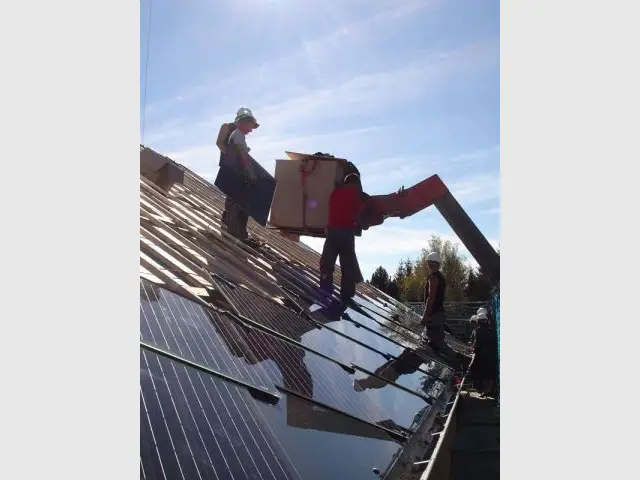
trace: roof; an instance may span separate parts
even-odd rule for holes
[[[344,318],[330,318],[308,308],[315,302],[319,257],[316,252],[250,220],[249,232],[264,244],[254,249],[225,234],[219,224],[225,196],[215,187],[186,168],[166,158],[165,162],[184,173],[167,191],[140,174],[140,203],[141,479],[239,479],[250,478],[281,479],[372,478],[372,471],[390,479],[407,470],[418,455],[427,453],[433,427],[452,396],[451,370],[430,356],[419,344],[419,317],[409,309],[366,283],[358,285],[354,303]],[[394,381],[384,381],[379,377],[394,359],[407,369]],[[353,381],[368,378],[372,388],[357,391]],[[460,351],[465,347],[448,337],[452,346]],[[336,268],[334,281],[339,284],[340,268]]]

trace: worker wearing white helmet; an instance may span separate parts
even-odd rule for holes
[[[426,288],[426,305],[422,320],[422,323],[425,327],[425,332],[423,337],[434,350],[448,358],[455,364],[458,363],[455,352],[448,346],[445,340],[445,328],[446,316],[444,306],[444,302],[446,290],[446,280],[440,270],[441,259],[439,253],[434,251],[428,254],[426,258],[429,272]]]
[[[244,171],[251,182],[255,183],[257,179],[249,153],[250,149],[247,145],[246,136],[259,126],[250,108],[242,107],[237,112],[234,122],[223,124],[220,129],[216,143],[221,152],[220,161],[220,167]],[[248,214],[227,195],[222,218],[222,225],[229,233],[242,240],[248,239],[247,227]]]

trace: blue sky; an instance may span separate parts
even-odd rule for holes
[[[254,157],[273,174],[276,158],[284,158],[284,150],[307,152],[324,151],[349,159],[360,167],[364,189],[371,194],[391,193],[403,185],[408,187],[437,172],[485,236],[498,248],[500,239],[499,32],[499,0],[347,0],[332,2],[316,0],[265,0],[201,1],[153,0],[147,69],[145,64],[150,0],[141,0],[141,112],[142,116],[144,79],[147,74],[144,143],[184,164],[213,183],[219,155],[214,142],[221,122],[230,121],[240,105],[251,108],[262,126],[247,138]],[[455,234],[433,206],[405,220],[389,219],[357,239],[357,252],[366,278],[381,264],[392,274],[402,257],[416,258],[432,233],[455,240]],[[306,243],[321,250],[322,240],[310,238]],[[461,247],[471,264],[475,264],[466,250]]]

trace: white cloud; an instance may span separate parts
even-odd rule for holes
[[[246,96],[253,97],[255,92],[267,92],[275,90],[292,93],[301,88],[296,73],[309,67],[317,74],[324,70],[330,71],[328,64],[336,61],[338,56],[352,52],[360,47],[366,51],[369,39],[379,34],[381,29],[390,29],[399,21],[422,10],[439,5],[440,0],[411,0],[402,2],[384,2],[369,15],[356,21],[340,25],[329,33],[313,39],[300,38],[300,43],[291,51],[278,58],[273,58],[255,67],[238,71],[233,74],[222,77],[217,72],[196,85],[185,88],[178,94],[174,94],[169,98],[148,104],[146,108],[147,116],[157,116],[170,110],[181,102],[192,101],[216,93],[232,91],[235,86],[242,85]],[[317,13],[322,18],[334,11],[336,6],[320,2],[316,6],[322,10]],[[246,78],[252,78],[257,80],[248,86]],[[303,8],[307,9],[312,6],[305,2]],[[287,23],[295,22],[295,18],[290,18]],[[231,112],[238,108],[231,106]],[[247,97],[246,101],[254,101]],[[339,15],[336,20],[341,20]]]
[[[495,62],[498,42],[491,40],[472,43],[452,52],[426,52],[416,61],[409,62],[398,68],[354,76],[339,83],[332,83],[282,101],[256,108],[260,115],[262,123],[275,131],[288,127],[294,118],[297,125],[315,123],[323,120],[342,119],[348,114],[365,115],[406,104],[432,93],[438,88],[446,85],[445,80],[453,75],[462,75]]]
[[[449,157],[427,154],[398,155],[370,161],[359,165],[366,188],[378,194],[377,189],[392,184],[403,185],[407,187],[411,186],[434,174],[439,174],[444,180],[454,172],[459,172],[462,168],[468,171],[475,167],[474,162],[494,158],[499,151],[499,146],[466,152]],[[467,175],[464,179],[452,182],[449,187],[455,189],[461,195],[471,199],[494,195],[486,192],[480,195],[478,191],[471,191],[471,186],[480,188],[485,184],[489,190],[494,192],[499,191],[499,181],[494,180],[487,185],[487,175],[476,177]],[[480,186],[475,182],[483,182]],[[393,169],[388,168],[393,164]],[[385,189],[384,193],[389,193]]]
[[[255,138],[251,135],[247,140],[251,148],[251,152],[255,159],[267,170],[273,174],[276,159],[286,158],[285,151],[292,151],[308,153],[313,153],[317,151],[333,151],[333,147],[355,145],[365,137],[380,135],[391,127],[381,125],[326,133],[303,135],[294,137],[260,136],[257,130]],[[205,171],[215,174],[219,157],[219,153],[212,136],[210,142],[198,145],[183,148],[165,153],[168,157],[192,169],[199,174],[203,176]]]
[[[471,175],[449,183],[445,177],[443,180],[456,200],[465,208],[475,204],[499,198],[500,194],[500,175],[493,172]]]
[[[311,132],[318,124],[347,119],[351,115],[369,115],[419,99],[445,85],[446,78],[495,61],[495,49],[499,46],[494,40],[473,43],[446,55],[433,53],[397,69],[355,76],[342,82],[307,91],[291,98],[281,99],[272,103],[252,106],[262,126],[252,136],[251,146],[253,154],[270,172],[275,158],[281,158],[285,150],[330,150],[332,144],[345,152],[344,137],[354,136],[354,145],[367,140],[362,137],[355,142],[355,134],[371,134],[374,130],[389,127],[381,126],[323,134],[298,134],[293,136],[287,132],[293,125],[299,132]],[[167,121],[157,129],[147,128],[145,143],[161,151],[174,150],[168,155],[196,171],[217,158],[214,142],[220,124],[230,119],[229,113],[205,120],[192,119],[190,123],[183,118]],[[394,179],[410,173],[411,168],[407,165],[394,171]],[[230,107],[230,114],[236,109]]]

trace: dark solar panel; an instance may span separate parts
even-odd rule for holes
[[[239,330],[238,334],[242,345],[246,345],[249,350],[236,353],[263,366],[273,383],[287,388],[319,402],[327,404],[364,420],[374,423],[390,421],[408,429],[411,425],[413,413],[423,407],[425,402],[391,386],[383,392],[371,393],[354,391],[353,382],[359,375],[351,376],[339,366],[311,352],[257,330],[246,332]],[[221,316],[216,322],[217,328],[222,331],[233,323]],[[385,401],[385,407],[378,400],[393,397],[393,401]],[[230,338],[229,335],[221,334],[222,338]]]
[[[258,178],[257,183],[248,183],[246,175],[236,169],[222,165],[219,170],[214,184],[223,192],[232,198],[257,222],[262,226],[266,225],[275,189],[276,183],[275,179],[260,165],[256,161],[252,159],[253,168]]]
[[[148,281],[141,279],[140,296],[140,310],[141,340],[217,371],[245,381],[256,386],[273,386],[261,365],[248,369],[245,362],[234,356],[233,350],[243,350],[236,325],[232,325],[224,332],[228,337],[223,339],[212,325],[210,315],[203,307],[174,293],[158,287]]]
[[[252,319],[259,323],[324,354],[343,361],[352,362],[371,371],[375,371],[385,359],[382,355],[389,354],[397,357],[408,347],[415,347],[414,343],[403,341],[403,337],[395,338],[396,342],[404,344],[402,346],[362,328],[358,328],[346,320],[329,319],[316,313],[310,316],[328,328],[319,330],[308,320],[294,314],[287,309],[242,288],[232,288],[227,284],[217,283],[216,287],[220,288],[242,315]],[[360,323],[378,327],[383,330],[377,323],[352,310],[348,310],[349,315]],[[339,331],[347,336],[360,342],[360,345],[329,330]],[[362,351],[368,350],[380,358],[378,358]],[[421,367],[422,372],[433,373],[426,368]],[[419,348],[418,350],[426,359],[427,355]],[[435,374],[441,373],[439,368]],[[411,383],[411,388],[417,384]]]
[[[279,372],[290,372],[291,378],[310,378],[309,372],[317,373],[318,377],[313,382],[317,390],[310,396],[309,379],[304,384],[300,392],[319,401],[325,402],[369,421],[378,422],[390,419],[405,428],[411,428],[414,413],[424,406],[424,400],[410,395],[387,383],[373,380],[368,383],[371,387],[362,392],[353,384],[353,380],[361,380],[372,376],[360,371],[350,378],[340,367],[312,354],[306,356],[304,363],[297,359],[305,353],[302,349],[257,332],[242,337],[244,344],[251,345],[251,336],[268,343],[269,347],[257,346],[262,352],[270,352],[273,358],[280,358]],[[314,350],[336,359],[352,363],[374,373],[388,362],[384,357],[326,329],[318,330],[312,323],[244,289],[223,287],[242,314]],[[422,396],[428,396],[434,380],[421,372],[406,372],[402,375],[393,378],[401,385]],[[367,332],[372,337],[364,340],[385,348],[384,352],[400,356],[404,350],[381,338]],[[356,337],[361,332],[344,320],[327,324],[350,329]],[[261,358],[263,353],[253,352],[254,357]],[[415,366],[416,370],[424,362],[420,361]],[[371,397],[375,400],[371,404],[367,403]],[[367,405],[358,404],[366,399]]]
[[[255,400],[242,388],[147,352],[141,353],[141,467],[147,478],[168,479],[295,479],[316,480],[331,478],[371,479],[374,467],[384,472],[390,465],[400,446],[386,438],[386,434],[380,430],[319,407],[297,397],[284,396],[276,408]]]
[[[148,429],[141,430],[141,443],[156,447],[141,450],[143,466],[148,470],[161,468],[163,474],[153,478],[180,479],[194,479],[263,478],[268,479],[297,478],[290,463],[276,447],[277,443],[263,435],[252,411],[247,411],[247,403],[251,404],[254,400],[248,395],[237,395],[240,388],[149,352],[141,352],[141,394],[143,403],[141,417],[148,419]]]

